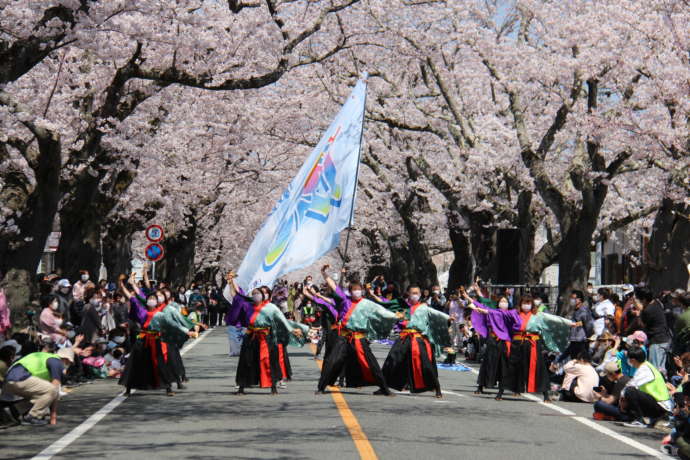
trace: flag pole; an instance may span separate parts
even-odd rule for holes
[[[353,195],[353,201],[349,220],[343,259],[343,269],[348,258],[348,252],[350,237],[354,215],[356,200],[356,196],[358,184],[358,179],[360,167],[363,138],[365,119],[368,88],[368,74],[364,72],[363,79],[365,87],[362,115],[362,128],[360,134],[357,167],[355,177]]]

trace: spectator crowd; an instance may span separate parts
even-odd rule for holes
[[[682,289],[654,293],[643,285],[593,288],[590,284],[586,291],[574,291],[562,301],[572,323],[567,347],[559,352],[548,351],[551,394],[565,401],[592,405],[593,418],[600,421],[617,421],[633,427],[659,430],[663,450],[690,460],[690,294]],[[102,379],[120,377],[140,327],[130,317],[130,305],[120,286],[125,277],[121,275],[119,280],[92,280],[88,271],[82,271],[76,281],[49,274],[41,279],[39,287],[40,296],[26,312],[26,328],[12,327],[6,297],[0,289],[0,373],[2,421],[5,425],[20,422],[37,425],[57,422],[57,400],[78,386]],[[479,363],[486,349],[486,340],[474,331],[468,295],[490,309],[515,309],[521,295],[529,293],[539,311],[557,313],[545,292],[527,288],[496,288],[478,281],[466,289],[442,289],[437,285],[423,289],[420,301],[450,316],[449,328],[452,345],[444,350],[446,364],[453,364],[460,357]],[[302,282],[279,281],[273,290],[272,301],[290,319],[310,326],[309,336],[320,352],[327,322],[325,314],[313,296],[328,289],[323,285],[317,285],[309,275]],[[222,326],[229,304],[222,294],[223,286],[209,282],[180,286],[156,285],[171,289],[176,303],[182,306],[182,314],[194,323],[211,327]],[[404,290],[396,283],[378,276],[364,285],[366,296],[377,301],[404,298]],[[31,408],[22,415],[17,414],[18,400],[29,400]],[[232,325],[228,324],[231,334],[242,334]],[[142,287],[144,280],[130,282]],[[231,335],[230,355],[234,355]]]

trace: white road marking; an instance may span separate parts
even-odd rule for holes
[[[651,456],[662,459],[670,459],[674,458],[665,454],[658,450],[636,441],[626,436],[620,434],[587,418],[579,416],[571,418],[599,432],[639,450]]]
[[[661,459],[674,459],[660,451],[632,439],[585,417],[576,416],[576,413],[552,403],[545,403],[542,399],[529,394],[521,394],[525,398],[536,402],[548,408],[568,416],[572,419],[589,427],[600,433],[610,437],[643,452],[648,455]],[[478,374],[478,371],[474,368],[469,368],[473,374]]]
[[[442,393],[445,394],[449,394],[460,397],[465,398],[468,396],[466,395],[465,395],[451,391],[446,390],[442,390]]]
[[[79,425],[32,458],[32,460],[48,460],[59,453],[88,431],[105,417],[127,399],[123,392],[114,398],[100,409]],[[181,350],[179,354],[184,355],[212,331],[209,329],[202,334],[198,339],[190,343]]]

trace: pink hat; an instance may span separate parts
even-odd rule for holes
[[[639,330],[633,333],[626,338],[625,342],[629,344],[632,344],[634,339],[642,344],[645,344],[647,340],[647,336],[646,335],[643,331]]]

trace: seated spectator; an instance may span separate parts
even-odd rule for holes
[[[50,412],[50,425],[57,425],[57,404],[59,396],[59,389],[63,375],[67,367],[74,363],[74,351],[70,348],[62,348],[56,354],[44,353],[40,352],[29,354],[12,365],[7,373],[3,389],[15,395],[29,399],[33,405],[29,412],[22,417],[22,423],[29,425],[44,425],[49,423],[42,419]]]
[[[124,356],[124,350],[121,348],[116,348],[110,353],[106,354],[105,359],[106,364],[108,371],[108,377],[115,378],[120,378],[124,365],[122,361]]]
[[[630,427],[637,427],[654,426],[655,422],[671,412],[673,404],[663,376],[647,359],[646,354],[641,348],[631,348],[627,353],[627,359],[630,365],[636,369],[635,374],[625,386],[620,406],[623,411],[631,416],[634,421],[624,425]],[[649,419],[648,423],[645,418]]]
[[[690,408],[689,404],[690,400],[690,385],[686,385],[681,392],[674,395],[676,403],[673,413],[675,425],[671,433],[662,440],[662,451],[670,454],[672,451],[663,449],[666,445],[674,445],[677,449],[677,455],[682,459],[690,459]]]
[[[621,350],[616,354],[616,358],[618,361],[623,374],[632,377],[635,373],[637,368],[630,366],[627,360],[627,350],[633,347],[638,347],[642,349],[646,356],[647,350],[644,345],[647,338],[645,333],[641,331],[637,331],[629,336],[620,344]]]
[[[594,392],[595,397],[594,410],[594,418],[600,420],[615,420],[630,421],[629,417],[621,412],[618,406],[622,392],[629,381],[630,377],[623,374],[617,361],[610,361],[604,365],[605,376],[600,380],[600,385]]]
[[[43,308],[39,317],[39,331],[51,337],[52,341],[58,344],[65,343],[67,332],[62,326],[63,320],[62,316],[59,312],[59,300],[55,297],[48,297],[48,304]]]
[[[576,358],[566,363],[563,368],[565,374],[561,391],[561,400],[575,402],[584,402],[591,403],[595,401],[595,396],[593,390],[599,383],[599,377],[591,363],[588,350],[581,350],[576,356]]]
[[[596,340],[592,354],[592,362],[597,366],[596,370],[599,372],[603,371],[603,367],[606,362],[615,361],[616,357],[618,341],[612,334],[605,330]]]

